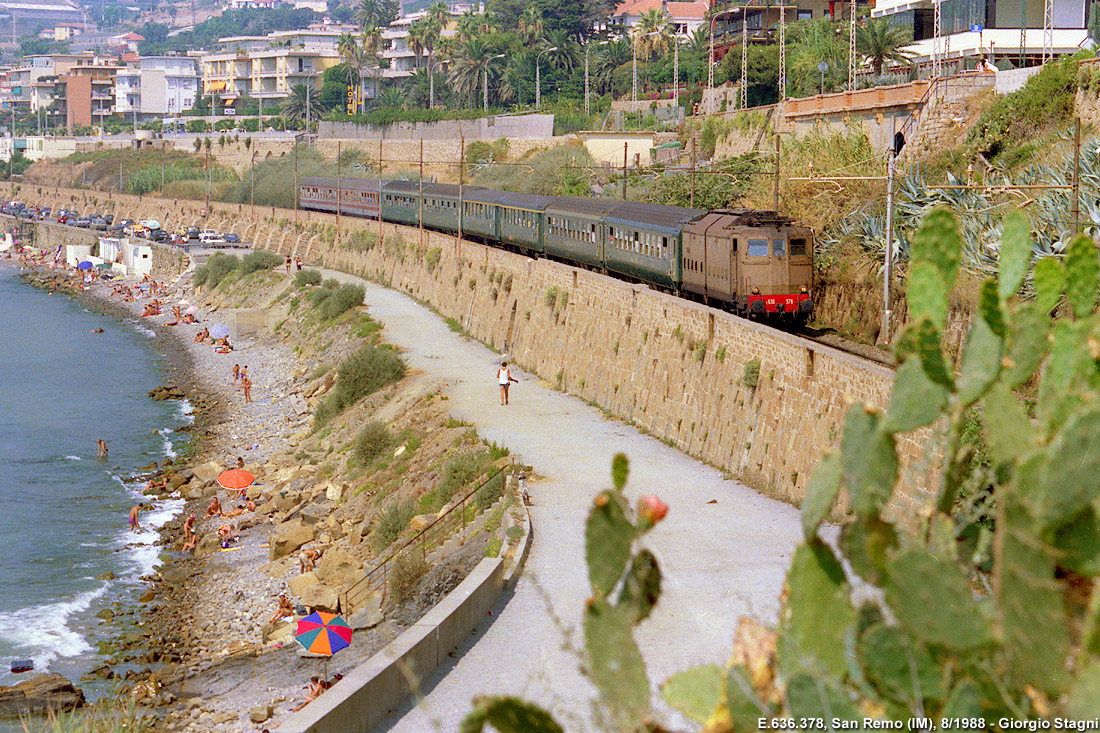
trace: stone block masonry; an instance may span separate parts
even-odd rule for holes
[[[292,211],[261,208],[250,222],[248,206],[213,204],[206,222],[245,233],[261,248],[355,274],[403,291],[460,325],[467,333],[497,350],[506,350],[524,369],[712,465],[765,494],[799,503],[817,460],[838,444],[848,406],[862,401],[881,409],[887,406],[893,380],[892,370],[840,351],[635,284],[547,260],[539,260],[430,231],[384,224],[359,218],[342,217],[339,241],[331,215],[302,212],[295,227]],[[902,474],[889,512],[912,527],[936,499],[941,442],[931,428],[899,437]],[[115,195],[116,215],[155,216],[176,224],[198,219],[202,203]],[[13,196],[32,203],[63,205],[61,198],[106,195],[89,192],[45,190]]]

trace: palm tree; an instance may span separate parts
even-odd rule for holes
[[[534,5],[528,5],[520,17],[518,29],[520,39],[524,45],[529,47],[534,45],[543,36],[544,28],[543,17],[541,11]]]
[[[568,75],[579,63],[583,63],[579,46],[573,37],[566,30],[557,30],[547,35],[545,45],[549,47],[556,47],[556,50],[548,52],[546,56],[547,62],[552,66]]]
[[[454,93],[461,97],[475,103],[478,98],[483,73],[488,67],[490,58],[494,55],[490,46],[483,40],[477,37],[466,39],[456,50],[455,63],[451,69],[449,75]]]
[[[883,66],[886,61],[893,61],[899,63],[908,63],[913,55],[901,48],[910,42],[908,35],[902,27],[893,25],[885,18],[869,19],[865,25],[858,27],[856,33],[856,50],[870,60],[876,76],[881,75]]]
[[[376,72],[373,97],[378,95],[380,87],[381,61],[378,55],[385,45],[379,28],[375,27],[362,31],[360,39],[361,54],[357,60],[360,69],[367,68]]]
[[[666,51],[670,46],[672,35],[672,27],[663,9],[651,8],[643,13],[638,23],[634,28],[634,37],[638,47],[639,55],[648,61],[652,59],[654,55]]]
[[[378,94],[375,99],[375,103],[378,107],[408,109],[408,97],[402,90],[393,86],[389,86]]]
[[[285,120],[293,122],[300,122],[306,119],[308,109],[310,118],[315,119],[319,117],[320,111],[316,91],[312,86],[305,84],[297,84],[291,89],[291,94],[280,103],[280,114]]]
[[[346,68],[345,78],[349,87],[359,82],[359,73],[361,50],[358,40],[354,34],[349,32],[343,32],[339,38],[338,43],[338,52]]]
[[[600,94],[613,90],[613,74],[616,69],[630,62],[632,58],[631,42],[625,38],[621,38],[598,48],[593,52],[591,57],[594,86]]]
[[[437,0],[427,8],[425,17],[430,20],[435,21],[439,26],[441,30],[445,29],[450,16],[450,10],[446,3],[441,0]]]
[[[433,67],[435,53],[441,36],[442,24],[434,17],[430,15],[415,22],[410,26],[408,39],[409,47],[418,56],[418,67],[420,57],[426,52],[428,56],[429,88],[429,109],[434,105],[434,71]]]

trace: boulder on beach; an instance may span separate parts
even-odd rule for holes
[[[295,520],[279,525],[275,533],[269,541],[270,545],[270,559],[275,560],[296,551],[302,546],[314,539],[314,529],[300,520]]]
[[[209,532],[201,537],[194,551],[194,556],[199,557],[207,555],[217,551],[220,547],[220,540],[217,534],[213,532]]]
[[[220,474],[224,470],[220,463],[212,461],[195,466],[192,469],[195,477],[203,483],[215,481]]]
[[[86,703],[83,692],[60,674],[42,674],[31,678],[12,687],[0,686],[0,718],[14,718],[26,715],[44,714],[48,711],[57,712],[68,711],[81,707]]]
[[[350,553],[339,547],[335,547],[325,552],[317,565],[316,574],[317,579],[325,585],[336,588],[353,583],[358,580],[361,573],[361,567],[359,563]]]

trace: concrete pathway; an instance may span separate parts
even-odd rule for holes
[[[568,731],[600,730],[593,713],[594,686],[580,673],[583,605],[589,594],[584,558],[584,521],[593,497],[610,483],[610,459],[620,451],[630,458],[629,498],[656,493],[670,505],[669,516],[646,537],[645,544],[656,554],[664,575],[661,599],[653,614],[636,631],[657,700],[659,684],[678,671],[705,662],[727,663],[737,618],[747,614],[775,624],[779,595],[790,557],[801,536],[797,510],[726,479],[716,470],[622,423],[605,418],[600,411],[522,371],[513,371],[521,382],[511,387],[511,406],[500,406],[495,376],[500,357],[483,346],[449,330],[440,318],[400,293],[327,269],[323,276],[364,285],[370,314],[385,325],[384,338],[403,349],[409,366],[447,380],[451,409],[456,417],[473,423],[484,438],[505,446],[543,478],[529,483],[534,542],[521,580],[450,665],[422,682],[422,700],[393,715],[381,729],[411,733],[457,730],[475,695],[513,693],[547,707]],[[659,716],[683,730],[689,726],[662,704]]]

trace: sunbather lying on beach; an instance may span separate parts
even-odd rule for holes
[[[193,343],[202,343],[209,338],[209,331],[206,327],[197,333],[194,338]]]
[[[182,323],[187,324],[193,324],[198,322],[193,314],[188,313],[184,315],[182,319]]]
[[[308,693],[302,703],[295,707],[291,708],[291,712],[297,712],[316,699],[330,686],[321,681],[318,677],[314,676],[310,681]]]
[[[232,518],[243,514],[247,511],[243,505],[238,505],[236,508],[222,515],[225,518]]]

